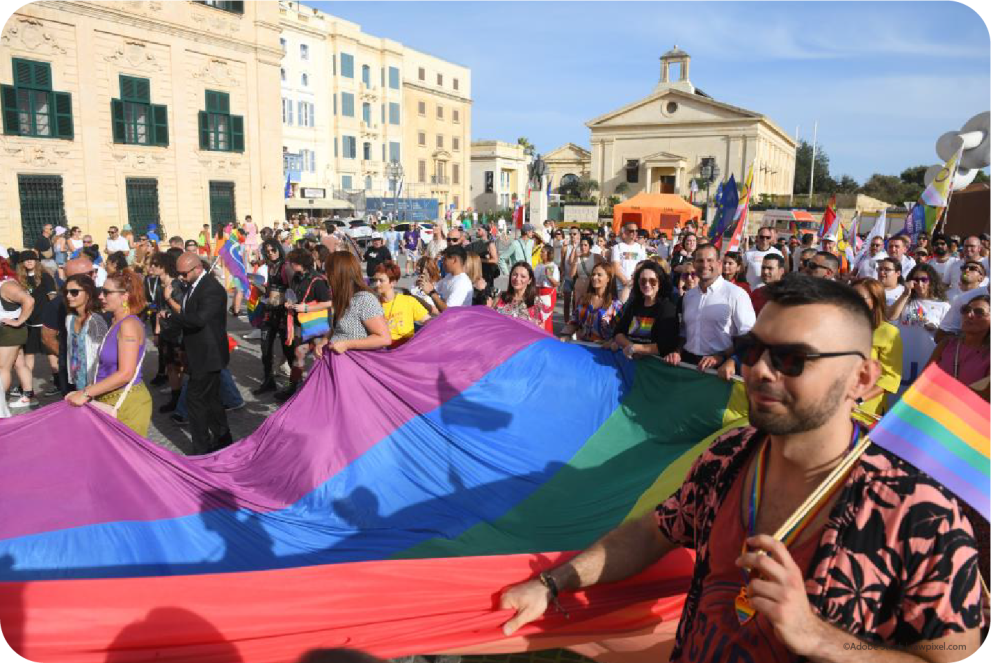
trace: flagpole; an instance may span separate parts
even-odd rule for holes
[[[817,143],[817,119],[814,125],[814,137],[812,149],[812,157],[810,169],[809,198],[809,206],[812,207],[812,201],[814,177],[815,160]]]

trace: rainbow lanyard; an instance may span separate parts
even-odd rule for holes
[[[767,439],[765,438],[756,459],[748,509],[748,535],[744,540],[741,554],[747,552],[746,539],[755,535],[757,516],[763,495],[767,469]],[[788,548],[794,543],[809,524],[814,521],[823,508],[828,504],[835,493],[844,485],[845,481],[838,481],[823,497],[815,507],[789,529],[781,540]],[[737,616],[741,625],[747,623],[754,617],[756,612],[749,599],[746,586],[749,582],[749,572],[742,568],[743,584],[734,602]],[[853,432],[847,454],[855,446],[860,432],[856,421],[853,426]]]

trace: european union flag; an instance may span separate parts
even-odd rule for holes
[[[717,211],[713,221],[709,239],[714,241],[721,236],[732,223],[734,218],[739,201],[737,186],[733,175],[731,174],[728,180],[720,188],[717,192]]]

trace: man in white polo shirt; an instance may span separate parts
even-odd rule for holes
[[[902,275],[907,276],[916,265],[916,261],[911,257],[907,255],[907,250],[909,245],[909,241],[907,237],[903,235],[897,235],[888,240],[888,256],[900,262]]]
[[[675,364],[683,361],[697,365],[700,370],[718,367],[721,376],[728,378],[736,372],[732,356],[733,339],[750,331],[756,320],[753,305],[746,291],[722,278],[719,252],[713,245],[704,245],[695,250],[693,261],[699,284],[685,294],[683,300],[683,329],[681,349],[664,357],[668,363]]]
[[[762,283],[761,274],[764,257],[770,254],[782,255],[780,251],[772,245],[775,240],[776,231],[770,225],[759,228],[756,238],[756,247],[744,253],[744,259],[746,267],[746,279],[751,289],[755,289]]]
[[[633,285],[632,278],[638,264],[647,258],[646,250],[637,240],[636,234],[639,227],[634,223],[628,221],[623,227],[620,241],[613,247],[611,255],[616,278],[620,285],[620,300],[625,303],[630,295]]]

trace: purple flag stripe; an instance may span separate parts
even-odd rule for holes
[[[0,479],[11,497],[0,503],[0,539],[103,522],[173,518],[199,513],[205,506],[192,496],[206,488],[215,496],[235,492],[240,499],[207,507],[242,507],[263,512],[285,508],[340,471],[393,431],[390,421],[403,423],[433,410],[460,393],[517,352],[548,336],[541,330],[479,307],[449,310],[396,351],[327,353],[330,369],[315,369],[302,390],[249,437],[209,456],[180,457],[135,434],[120,423],[90,409],[59,403],[0,422]],[[48,435],[25,441],[22,430],[45,430]],[[173,478],[178,475],[201,490],[181,490]],[[323,444],[313,442],[314,431],[327,431]],[[74,502],[73,509],[58,508],[67,498]],[[144,495],[140,502],[125,496]],[[107,504],[113,505],[112,513],[105,513]]]

